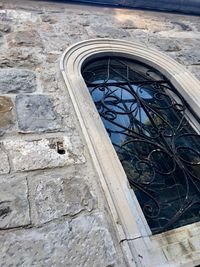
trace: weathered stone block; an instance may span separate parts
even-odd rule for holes
[[[0,135],[4,134],[5,131],[10,128],[13,123],[13,113],[12,115],[13,104],[10,98],[9,97],[1,96],[0,97]]]
[[[17,115],[19,130],[21,132],[43,132],[59,130],[61,127],[61,119],[58,114],[54,111],[53,104],[49,97],[45,95],[18,95],[16,98],[16,105]]]
[[[162,50],[160,51],[172,52],[176,52],[181,50],[182,49],[179,43],[178,42],[178,41],[168,38],[160,38],[157,36],[150,36],[149,38],[149,42],[150,46],[154,45],[156,48]]]
[[[30,194],[31,198],[31,209],[32,213],[33,223],[38,224],[44,223],[53,219],[58,218],[64,215],[74,215],[84,210],[91,211],[94,207],[95,201],[86,183],[83,178],[71,177],[66,178],[65,176],[57,174],[58,175],[42,175],[35,177],[31,177],[29,180],[31,190]]]
[[[3,149],[0,143],[0,174],[4,174],[9,173],[10,169],[9,163],[8,156]]]
[[[9,228],[27,225],[30,224],[29,210],[29,206],[27,197],[28,193],[27,184],[25,179],[20,179],[12,181],[6,180],[5,181],[0,183],[0,228]]]
[[[41,47],[43,46],[42,43],[40,36],[37,31],[33,30],[29,30],[31,31],[19,31],[14,33],[10,33],[7,38],[9,46],[11,47],[16,46],[20,46],[37,47]]]
[[[0,31],[6,33],[10,32],[11,28],[8,24],[0,23]]]
[[[77,164],[85,162],[85,158],[83,155],[83,148],[79,144],[77,149],[76,144],[72,144],[73,141],[67,137],[62,138],[57,138],[43,139],[31,141],[14,140],[10,140],[4,141],[4,145],[6,150],[8,150],[11,156],[10,160],[12,161],[14,171],[24,171],[40,169],[59,167],[73,164]],[[63,154],[59,154],[57,150],[57,146],[58,142],[62,143],[63,147]]]
[[[35,91],[37,86],[36,81],[36,75],[32,72],[27,70],[11,69],[1,69],[0,72],[0,93],[2,94],[15,93],[30,93]]]
[[[64,221],[59,223],[52,223],[41,228],[35,228],[23,230],[19,230],[15,232],[3,233],[0,236],[0,243],[4,244],[4,248],[0,250],[0,266],[38,266],[81,267],[89,267],[93,266],[98,267],[119,266],[126,266],[121,263],[118,257],[109,232],[105,226],[105,222],[100,213],[93,216],[81,216],[68,222]]]
[[[122,29],[117,29],[112,27],[104,26],[100,27],[90,26],[92,27],[88,27],[87,29],[89,36],[100,37],[120,38],[124,37],[128,37],[131,35],[128,32]]]
[[[18,67],[22,68],[26,68],[30,69],[31,68],[35,68],[41,64],[45,59],[41,54],[38,55],[35,51],[30,49],[31,48],[12,48],[14,49],[10,49],[4,53],[0,54],[0,68],[18,68]]]

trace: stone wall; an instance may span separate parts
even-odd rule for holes
[[[99,182],[97,178],[69,97],[61,76],[59,68],[60,58],[65,48],[79,41],[99,37],[108,37],[140,42],[163,51],[184,65],[200,78],[200,18],[172,14],[101,8],[85,6],[43,2],[39,1],[13,1],[5,0],[0,3],[0,139],[0,241],[1,245],[0,256],[0,266],[58,266],[83,267],[126,266],[122,252],[116,236],[106,201]],[[170,238],[157,237],[153,240],[162,247],[167,261],[178,266],[184,266],[189,261],[190,266],[194,266],[200,257],[199,241],[200,231],[196,225],[197,230],[191,233],[194,241],[192,247],[188,245],[186,251],[180,243],[188,242],[191,232],[183,230],[184,234],[180,234],[178,239],[176,234],[170,233]]]

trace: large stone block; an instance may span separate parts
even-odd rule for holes
[[[2,32],[6,33],[10,32],[11,28],[8,24],[2,23],[0,23],[0,32]]]
[[[83,154],[83,147],[79,144],[76,143],[76,140],[73,141],[73,137],[71,138],[65,137],[63,138],[53,138],[28,141],[16,140],[10,140],[4,141],[4,145],[6,150],[10,152],[10,159],[12,163],[14,171],[24,171],[41,169],[59,167],[75,164],[77,164],[85,162],[85,158]],[[57,145],[61,143],[63,147],[61,151],[58,151]]]
[[[66,177],[63,175],[55,174],[53,175],[48,174],[44,175],[40,175],[36,177],[30,177],[29,182],[30,187],[31,207],[33,223],[38,224],[44,223],[53,219],[58,218],[64,215],[74,215],[84,210],[91,211],[94,207],[95,201],[90,191],[88,186],[83,178],[71,177]]]
[[[13,104],[10,97],[0,96],[0,135],[3,135],[5,131],[11,127],[14,122],[13,114],[12,112],[13,108]]]
[[[10,49],[4,53],[0,54],[0,68],[22,68],[35,69],[39,66],[40,66],[43,61],[44,63],[45,57],[45,56],[41,54],[37,54],[35,50],[30,48],[12,48],[14,49]]]
[[[17,115],[19,130],[21,132],[40,132],[55,131],[60,129],[61,127],[61,119],[58,114],[54,111],[53,104],[51,100],[48,96],[44,95],[18,95],[16,98],[16,105]]]
[[[178,41],[168,38],[160,38],[157,36],[151,35],[153,36],[149,36],[149,40],[148,41],[150,45],[150,46],[154,46],[158,49],[162,51],[170,52],[174,52],[181,51],[182,48],[181,47]]]
[[[126,266],[121,264],[109,232],[105,226],[105,222],[100,213],[92,216],[81,216],[68,222],[64,221],[62,222],[52,223],[41,228],[35,228],[6,233],[1,233],[0,238],[0,243],[4,245],[3,249],[0,250],[0,266],[40,266],[47,267],[51,266],[60,267],[91,267]]]
[[[33,30],[29,30],[31,31],[19,31],[14,33],[10,33],[7,39],[10,47],[18,46],[37,47],[41,47],[43,46],[42,43],[40,36],[37,31]]]
[[[29,209],[29,205],[27,197],[28,197],[28,193],[27,184],[25,179],[18,179],[16,180],[4,180],[4,181],[0,183],[0,228],[10,228],[22,226],[30,224]]]
[[[37,86],[36,79],[36,75],[32,72],[27,70],[13,69],[1,69],[0,72],[0,94],[17,93],[31,93],[35,91]]]
[[[105,37],[114,38],[119,38],[130,37],[130,34],[126,31],[123,29],[117,29],[113,27],[106,26],[98,27],[92,26],[87,28],[88,34],[89,36],[105,38]]]
[[[0,174],[4,174],[9,173],[10,169],[8,157],[8,155],[7,155],[2,147],[1,143],[0,145]]]

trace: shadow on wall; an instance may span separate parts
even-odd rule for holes
[[[200,0],[72,0],[64,1],[64,0],[61,2],[69,2],[90,3],[97,4],[123,7],[134,8],[145,9],[163,11],[174,12],[191,14],[196,15],[200,15]]]

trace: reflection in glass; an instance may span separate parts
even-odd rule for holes
[[[82,71],[84,78],[94,102],[126,173],[130,184],[136,195],[149,225],[153,233],[157,233],[198,221],[200,217],[200,138],[195,129],[193,121],[199,121],[193,111],[187,108],[187,104],[182,97],[167,79],[160,73],[156,70],[146,65],[136,61],[114,57],[106,57],[101,59],[89,62],[84,67]]]

